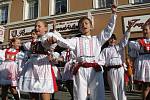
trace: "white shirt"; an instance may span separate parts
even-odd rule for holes
[[[126,32],[124,37],[122,41],[118,44],[117,45],[109,46],[103,49],[100,55],[100,56],[99,60],[100,58],[99,64],[102,65],[119,65],[123,64],[123,61],[122,58],[123,60],[122,56],[124,47],[127,45],[130,34],[130,32]]]
[[[101,32],[98,35],[94,36],[88,36],[82,35],[81,37],[77,37],[69,39],[65,39],[61,38],[58,40],[58,45],[62,47],[69,48],[74,51],[75,54],[77,58],[77,61],[84,61],[91,62],[95,61],[98,62],[98,57],[100,53],[101,49],[101,47],[111,36],[114,30],[115,26],[116,19],[116,15],[113,15],[111,18],[111,19],[106,28]]]

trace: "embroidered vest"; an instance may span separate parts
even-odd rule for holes
[[[35,42],[31,42],[31,52],[34,54],[47,54],[47,52],[46,52],[44,47],[42,46],[41,41],[37,41]]]
[[[5,53],[5,60],[9,60],[14,61],[16,60],[16,55],[19,51],[20,50],[10,51],[10,49],[7,49]]]
[[[150,42],[148,43],[145,42],[144,39],[140,39],[139,43],[144,49],[144,53],[150,53]]]

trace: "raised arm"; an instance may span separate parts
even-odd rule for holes
[[[64,39],[59,32],[56,31],[56,20],[53,20],[53,34],[47,38],[47,41],[46,39],[45,44],[49,44],[50,45],[56,43],[61,47],[67,48],[71,48],[69,49],[74,50],[76,46],[76,39],[75,38],[71,39]]]
[[[117,7],[114,5],[113,4],[111,10],[112,8],[112,16],[108,24],[105,28],[101,33],[99,33],[98,37],[97,35],[99,42],[100,40],[101,45],[103,45],[111,36],[114,30],[116,22],[117,14],[116,16]]]
[[[124,36],[122,40],[120,41],[119,46],[120,48],[124,48],[128,43],[128,41],[130,37],[130,31],[133,25],[134,24],[130,25],[124,34]],[[132,23],[132,22],[131,21],[131,23]]]

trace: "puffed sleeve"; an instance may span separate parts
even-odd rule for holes
[[[24,52],[20,51],[16,56],[16,62],[18,65],[18,71],[21,72],[23,67],[25,66],[23,66],[25,62],[26,57],[25,59],[26,55]]]
[[[110,38],[114,30],[116,24],[116,20],[117,16],[116,14],[113,14],[109,22],[105,28],[103,29],[105,30],[101,30],[103,31],[99,33],[97,37],[99,41],[101,44],[102,45]]]
[[[25,50],[30,50],[31,46],[31,42],[25,42],[27,43],[23,43],[23,46]]]
[[[46,42],[45,41],[50,37],[55,37],[57,39],[62,36],[61,35],[60,33],[56,33],[55,31],[55,33],[51,32],[46,33],[43,37],[42,35],[41,42],[42,42],[42,46],[48,50],[53,49],[57,46],[56,42],[55,44],[50,44]]]
[[[136,41],[130,41],[129,43],[129,47],[132,49],[134,49],[138,51],[141,49],[140,44]]]
[[[7,50],[0,50],[0,60],[3,61],[5,60],[5,51]]]

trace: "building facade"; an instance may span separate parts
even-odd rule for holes
[[[94,30],[92,32],[93,36],[101,32],[101,30],[105,27],[109,20],[110,19],[111,11],[110,7],[112,3],[115,3],[118,7],[117,16],[118,14],[117,22],[114,33],[118,36],[118,42],[121,38],[128,25],[130,25],[129,21],[134,21],[134,25],[131,31],[132,31],[131,38],[135,39],[138,38],[142,37],[141,30],[142,25],[145,23],[150,22],[150,0],[0,0],[0,26],[5,27],[1,29],[0,30],[0,38],[3,38],[1,42],[1,48],[7,48],[8,46],[8,41],[13,37],[18,37],[22,39],[22,41],[27,41],[30,39],[31,35],[30,33],[33,28],[34,30],[34,25],[36,20],[41,19],[45,19],[49,24],[49,32],[52,28],[51,19],[56,19],[57,20],[57,24],[56,29],[65,37],[72,37],[78,34],[79,34],[78,29],[78,20],[83,16],[87,16],[92,19],[93,23]]]

